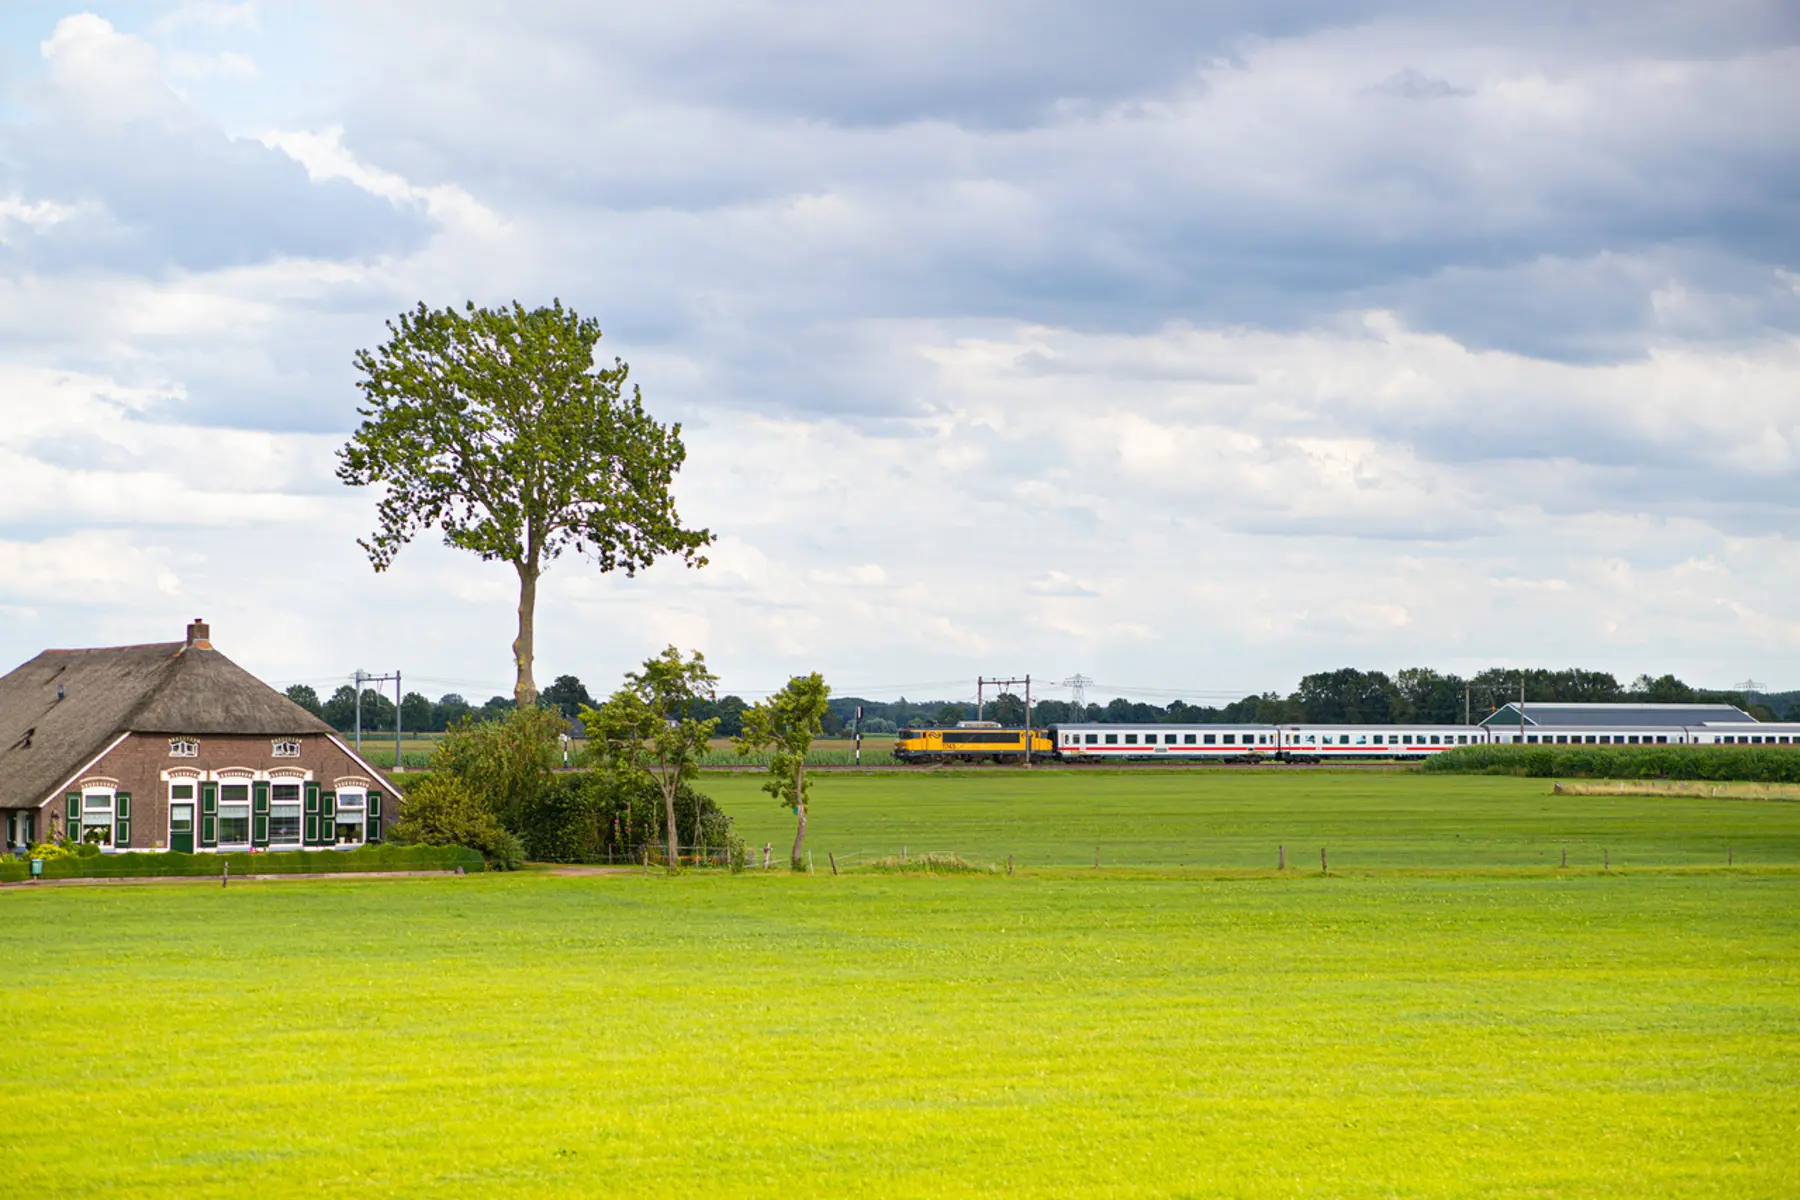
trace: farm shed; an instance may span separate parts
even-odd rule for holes
[[[197,618],[181,642],[105,648],[45,651],[0,679],[0,829],[8,851],[65,836],[101,844],[108,850],[243,851],[355,846],[379,841],[394,816],[395,788],[327,725],[213,649],[207,624]]]

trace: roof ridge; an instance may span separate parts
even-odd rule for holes
[[[181,642],[161,642],[159,643],[145,643],[103,647],[84,647],[52,648],[41,651],[40,655],[111,653],[120,651],[157,649],[167,647],[175,647],[178,651],[186,645]]]

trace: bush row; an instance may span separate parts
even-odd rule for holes
[[[1662,779],[1767,782],[1800,782],[1800,747],[1642,746],[1635,747],[1479,745],[1444,751],[1423,764],[1427,772],[1512,775],[1549,778]]]
[[[532,861],[574,863],[634,860],[644,846],[664,843],[665,810],[659,790],[647,780],[632,784],[599,771],[561,773],[521,804],[510,823]],[[727,851],[733,844],[731,821],[711,799],[683,784],[676,798],[676,827],[680,845]]]
[[[289,851],[262,853],[203,854],[132,852],[104,855],[51,858],[44,862],[43,879],[148,877],[221,876],[228,866],[232,875],[331,873],[412,870],[452,870],[459,866],[469,873],[485,869],[480,853],[457,846],[413,846],[381,845],[346,851]],[[29,862],[17,860],[0,861],[0,882],[19,882],[30,878]]]

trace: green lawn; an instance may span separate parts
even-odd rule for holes
[[[0,1082],[0,1122],[20,1149],[0,1170],[2,1195],[729,1195],[1652,1196],[1800,1194],[1800,867],[1635,867],[1624,872],[1422,871],[1475,834],[1488,865],[1531,864],[1520,849],[1586,820],[1642,857],[1670,856],[1714,820],[1773,860],[1795,861],[1794,805],[1660,801],[1627,809],[1565,807],[1529,781],[1380,777],[1019,779],[829,779],[817,798],[820,843],[920,836],[919,848],[1022,849],[1075,861],[1091,830],[1149,808],[1193,860],[1227,864],[1286,827],[1354,833],[1372,869],[1338,875],[1111,869],[1046,869],[1014,876],[732,875],[556,877],[543,873],[427,880],[17,889],[0,892],[0,1008],[12,1033]],[[749,784],[716,790],[749,826],[789,830]]]
[[[1278,846],[1286,845],[1290,867],[1317,869],[1322,846],[1333,868],[1557,866],[1566,848],[1571,867],[1638,865],[1705,865],[1735,862],[1800,865],[1800,802],[1552,795],[1550,780],[1367,771],[1192,769],[1165,771],[1104,772],[996,770],[922,775],[818,774],[808,838],[821,869],[830,850],[841,858],[945,850],[994,861],[1012,853],[1021,865],[1092,865],[1096,846],[1106,866],[1275,867]],[[792,844],[795,818],[761,793],[758,776],[706,776],[699,785],[734,815],[739,833],[756,848],[771,842],[781,862]]]

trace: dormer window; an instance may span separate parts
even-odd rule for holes
[[[188,739],[171,739],[169,743],[169,757],[198,757],[198,742]]]
[[[277,739],[272,744],[272,757],[298,758],[301,754],[301,742],[297,739]]]

